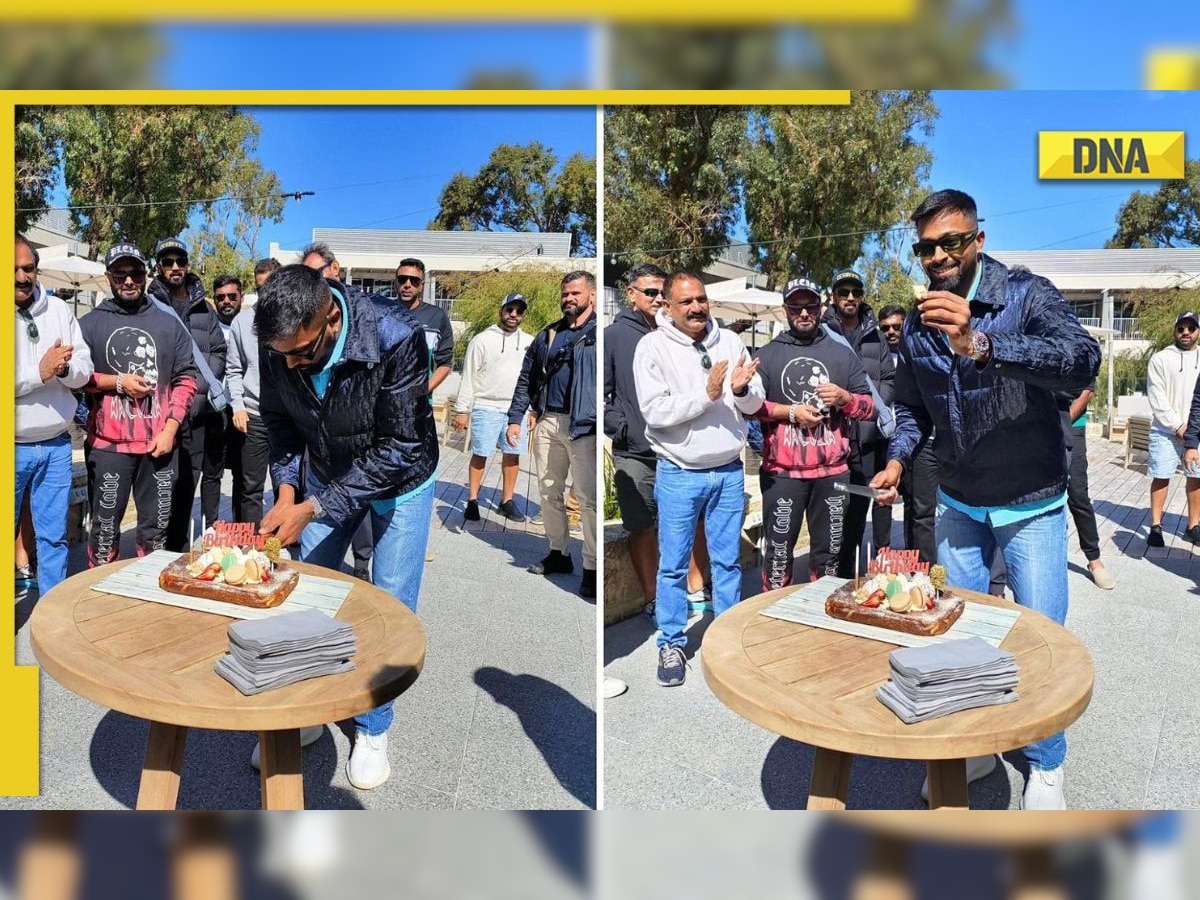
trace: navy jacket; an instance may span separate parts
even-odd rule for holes
[[[655,455],[645,435],[645,421],[639,407],[633,375],[633,358],[637,343],[652,330],[641,313],[632,308],[621,312],[612,324],[604,330],[604,432],[612,439],[614,455],[654,461]]]
[[[1080,392],[1097,374],[1101,355],[1098,343],[1084,329],[1052,283],[1022,268],[1011,269],[982,253],[983,278],[971,308],[973,328],[988,333],[993,355],[986,368],[951,352],[942,332],[922,325],[915,309],[904,322],[896,381],[897,430],[890,443],[889,456],[907,467],[919,441],[935,427],[934,452],[938,459],[940,487],[952,498],[971,506],[994,506],[1027,503],[1052,497],[1066,490],[1068,467],[1063,434],[1054,391]]]
[[[319,401],[307,376],[289,368],[279,356],[265,351],[260,356],[262,387],[260,409],[270,440],[271,473],[274,483],[299,487],[300,459],[307,450],[314,475],[327,486],[316,495],[328,518],[339,525],[350,520],[372,501],[396,498],[421,486],[434,474],[439,460],[438,443],[428,391],[429,353],[423,328],[399,302],[373,294],[349,293],[348,331],[342,359],[334,365],[325,398]]]
[[[208,303],[202,281],[190,271],[183,282],[188,294],[186,300],[179,302],[172,300],[167,285],[156,276],[147,287],[147,293],[177,312],[187,327],[193,340],[217,379],[224,380],[227,358],[227,345],[215,307]],[[196,374],[197,389],[191,405],[190,414],[191,419],[213,412],[207,396],[209,386],[197,369]]]
[[[1200,377],[1198,377],[1194,391],[1184,438],[1184,449],[1195,449],[1200,448]]]
[[[595,356],[596,334],[596,316],[593,311],[574,343],[569,359],[554,361],[554,365],[568,365],[572,367],[570,423],[569,433],[572,439],[596,433],[596,363]],[[551,343],[550,332],[558,333],[569,326],[564,318],[539,331],[527,350],[508,415],[508,424],[520,424],[527,411],[532,410],[539,419],[545,413],[545,397],[548,378],[548,351]]]

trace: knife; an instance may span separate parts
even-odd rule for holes
[[[866,497],[873,500],[885,492],[883,491],[878,491],[869,487],[835,482],[832,489],[847,493]]]

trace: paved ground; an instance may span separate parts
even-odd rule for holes
[[[1101,591],[1091,583],[1071,529],[1069,628],[1093,653],[1096,675],[1093,701],[1084,716],[1068,731],[1067,800],[1073,808],[1192,808],[1200,806],[1200,784],[1195,777],[1195,749],[1200,741],[1200,695],[1190,687],[1200,675],[1200,555],[1179,536],[1186,524],[1182,476],[1173,479],[1164,524],[1168,546],[1147,551],[1148,479],[1143,465],[1125,471],[1123,446],[1094,436],[1089,443],[1091,491],[1099,522],[1103,556],[1118,585],[1114,592]],[[605,672],[627,680],[630,691],[605,705],[604,790],[605,808],[804,808],[813,754],[808,746],[773,735],[730,712],[707,689],[698,658],[693,659],[686,685],[666,690],[654,681],[656,659],[651,622],[640,616],[605,629]],[[855,762],[850,807],[919,808],[922,764],[863,758]],[[1001,769],[971,787],[972,807],[1015,808],[1024,787],[1023,757],[1012,752]],[[759,592],[757,571],[745,575],[744,596]],[[707,621],[695,619],[690,634],[699,638]]]
[[[596,605],[577,596],[579,574],[548,579],[524,571],[547,552],[542,529],[534,524],[505,528],[506,520],[490,511],[498,500],[499,466],[489,468],[480,498],[485,520],[464,530],[466,457],[457,449],[443,447],[429,548],[419,610],[429,638],[426,668],[416,684],[397,701],[389,749],[393,777],[372,793],[356,791],[344,777],[353,723],[330,725],[321,740],[304,751],[306,805],[310,808],[438,808],[558,809],[595,807]],[[0,798],[0,808],[26,806],[53,808],[118,808],[134,806],[147,730],[146,723],[97,706],[70,693],[42,675],[42,796],[36,799]],[[255,809],[259,803],[258,775],[247,763],[255,738],[249,734],[193,730],[189,737],[180,797],[181,809]],[[33,664],[27,624],[36,593],[17,597],[17,663]],[[532,516],[539,511],[536,481],[523,468],[517,488],[518,503]],[[84,567],[83,546],[73,548],[71,573]],[[228,517],[229,481],[227,474],[222,509]],[[132,554],[132,538],[126,533],[122,556]],[[580,547],[573,541],[573,554],[578,567]]]

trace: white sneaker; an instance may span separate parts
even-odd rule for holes
[[[387,754],[387,733],[370,736],[358,729],[346,771],[348,779],[353,786],[361,790],[371,790],[383,784],[390,776],[390,765]]]
[[[966,759],[966,778],[968,784],[985,777],[995,770],[997,762],[995,754],[983,757],[971,757]],[[929,802],[929,783],[927,777],[922,785],[920,794],[924,801]]]
[[[603,683],[603,697],[606,699],[611,699],[621,695],[628,689],[628,685],[623,680],[610,676],[605,675]]]
[[[313,726],[311,727],[305,727],[300,729],[300,743],[302,748],[310,745],[319,740],[324,733],[324,726]],[[260,747],[257,741],[250,758],[250,763],[253,768],[257,770],[261,768]]]
[[[1063,783],[1063,770],[1061,766],[1051,770],[1031,769],[1022,800],[1022,810],[1066,810]]]

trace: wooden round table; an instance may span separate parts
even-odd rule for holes
[[[353,627],[357,640],[354,671],[304,681],[248,697],[213,671],[213,662],[228,651],[227,629],[233,618],[95,591],[93,585],[133,559],[79,573],[63,582],[38,601],[30,620],[32,649],[41,667],[67,689],[102,706],[151,721],[137,802],[137,809],[175,809],[188,727],[259,732],[263,809],[304,809],[299,728],[342,720],[365,712],[399,695],[415,682],[424,664],[427,636],[417,617],[394,597],[368,583],[332,570],[297,562],[288,563],[301,572],[346,581],[354,586],[336,616]]]
[[[965,758],[1006,752],[1062,731],[1082,714],[1092,697],[1093,665],[1086,648],[1066,630],[1042,615],[1017,606],[1021,614],[1001,647],[1014,653],[1019,667],[1018,702],[970,710],[908,726],[875,697],[876,687],[890,677],[889,656],[896,645],[762,616],[760,612],[796,588],[788,587],[749,598],[714,620],[703,638],[703,672],[712,692],[726,705],[745,718],[773,732],[814,746],[815,760],[808,801],[808,809],[845,809],[854,754],[927,761],[931,808],[969,809],[965,765]],[[1010,602],[978,593],[953,589],[970,602],[1012,607]]]

